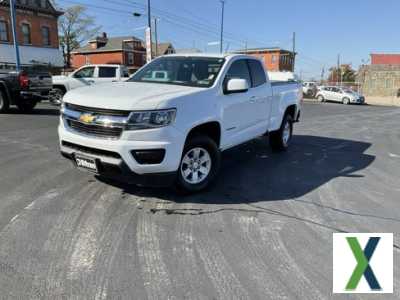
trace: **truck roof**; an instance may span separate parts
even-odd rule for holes
[[[249,55],[242,54],[226,53],[180,53],[178,54],[172,54],[164,55],[165,58],[165,56],[170,57],[198,57],[217,58],[226,58],[241,57],[245,57],[255,59],[257,59],[257,57]]]

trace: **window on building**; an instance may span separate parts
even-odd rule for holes
[[[117,77],[116,74],[116,70],[118,70],[114,67],[99,67],[99,78],[113,78]]]
[[[28,0],[19,0],[19,3],[22,5],[27,5],[28,4]]]
[[[7,22],[5,21],[1,21],[0,19],[0,41],[4,42],[8,42],[8,29]]]
[[[134,53],[130,52],[128,52],[127,55],[128,65],[132,66],[133,64],[134,66]]]
[[[393,88],[393,79],[389,78],[387,79],[386,80],[386,88],[389,89]]]
[[[23,39],[23,43],[26,44],[31,44],[31,30],[30,25],[25,23],[26,24],[22,24],[21,30],[22,30]]]
[[[272,63],[276,63],[277,61],[277,55],[272,55],[271,57],[271,61]]]
[[[248,60],[249,65],[251,74],[252,82],[252,87],[256,87],[266,83],[266,75],[264,70],[263,67],[259,61],[255,60]]]
[[[52,45],[51,44],[50,37],[50,28],[46,26],[43,26],[42,29],[42,37],[43,45],[48,46]]]
[[[40,3],[40,7],[43,8],[47,8],[47,0],[41,0]]]

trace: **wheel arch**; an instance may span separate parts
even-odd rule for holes
[[[67,89],[65,85],[63,84],[53,84],[53,89],[56,88],[57,88],[61,89],[64,93],[64,95],[67,91]]]
[[[191,138],[195,136],[202,135],[208,136],[209,137],[215,142],[219,149],[221,141],[221,126],[219,122],[217,121],[210,121],[200,124],[196,125],[190,129],[186,137],[185,143]]]

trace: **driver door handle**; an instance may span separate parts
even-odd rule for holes
[[[255,103],[257,99],[257,97],[256,96],[252,96],[251,98],[250,96],[249,102],[251,103]]]

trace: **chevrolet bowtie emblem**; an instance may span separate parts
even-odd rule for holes
[[[93,123],[95,121],[96,117],[96,116],[89,114],[85,113],[80,115],[79,120],[80,121],[84,123]]]

